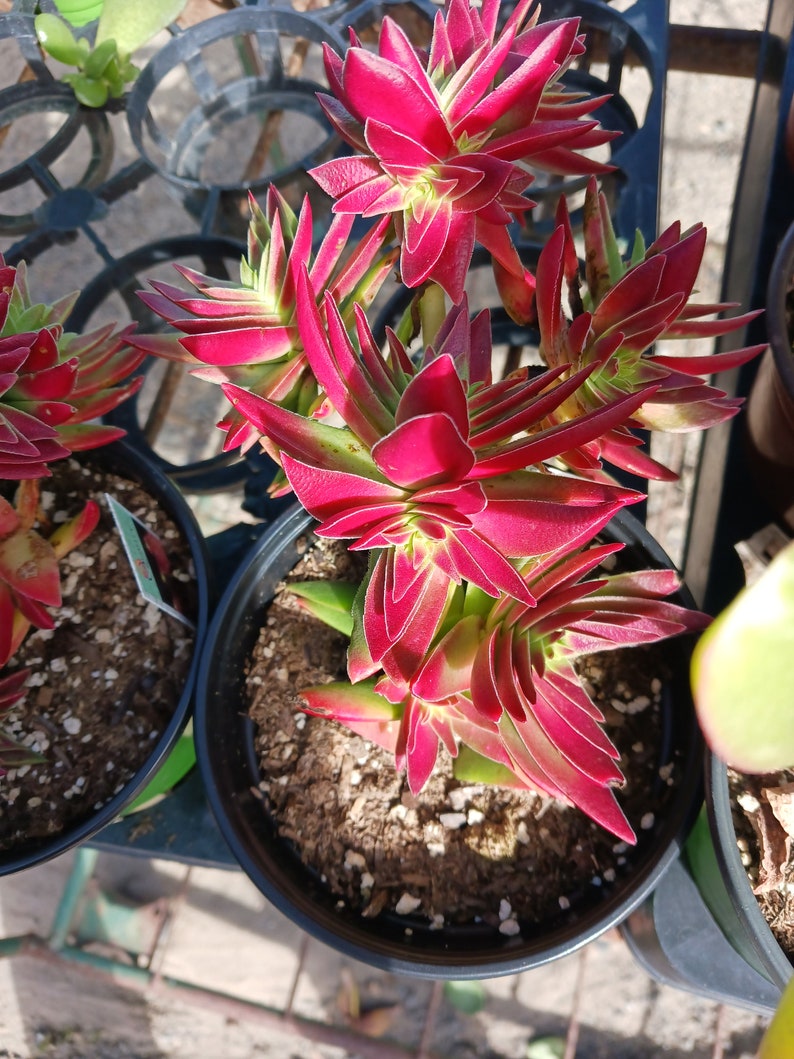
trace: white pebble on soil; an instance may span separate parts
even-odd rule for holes
[[[500,923],[499,928],[498,927],[500,933],[507,936],[514,936],[520,934],[520,927],[518,923],[515,919],[506,919]]]
[[[395,907],[396,914],[405,915],[415,911],[421,905],[421,899],[413,896],[406,892],[402,894]]]

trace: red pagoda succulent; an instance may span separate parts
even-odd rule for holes
[[[11,735],[9,731],[0,726],[0,779],[4,776],[8,769],[35,763],[42,760],[41,755],[33,750],[22,741]],[[29,670],[20,670],[6,676],[0,676],[0,721],[24,695],[26,681],[29,675]]]
[[[579,654],[646,642],[701,628],[708,619],[669,601],[679,582],[670,572],[596,573],[617,547],[592,543],[615,512],[642,497],[609,479],[601,462],[657,478],[670,473],[641,451],[635,429],[702,429],[735,413],[737,406],[701,377],[752,358],[757,348],[715,357],[675,357],[652,350],[657,338],[723,334],[748,320],[706,321],[727,306],[690,304],[706,233],[672,226],[646,250],[640,239],[625,262],[594,179],[586,196],[584,284],[565,203],[534,274],[522,265],[508,227],[528,210],[532,167],[564,174],[598,173],[606,168],[582,153],[613,138],[589,116],[602,101],[569,93],[560,79],[584,48],[576,18],[541,24],[530,0],[520,0],[502,21],[499,0],[449,0],[436,14],[429,48],[416,48],[392,19],[384,17],[375,53],[354,38],[344,57],[324,50],[329,92],[320,96],[326,115],[353,153],[320,165],[312,176],[334,200],[334,220],[316,256],[312,256],[308,203],[296,219],[274,191],[254,215],[240,284],[219,283],[182,269],[198,297],[158,283],[145,302],[183,334],[138,341],[154,352],[177,357],[222,386],[234,409],[225,421],[227,449],[262,438],[321,536],[343,539],[370,559],[360,586],[345,588],[349,682],[302,690],[307,710],[329,716],[392,750],[414,793],[424,785],[443,746],[453,758],[466,746],[508,782],[570,801],[624,840],[635,839],[612,789],[622,781],[613,747],[573,665]],[[499,296],[513,319],[538,322],[542,364],[494,378],[489,314],[470,315],[464,286],[477,241],[491,253]],[[365,312],[399,254],[400,281],[415,293],[396,330],[374,335]],[[380,219],[346,260],[341,255],[356,216]],[[306,605],[321,617],[330,609],[309,590]]]
[[[123,431],[94,421],[132,394],[143,382],[140,377],[124,382],[143,360],[144,354],[129,346],[132,327],[115,333],[112,327],[104,327],[83,336],[64,331],[64,323],[76,299],[76,294],[48,306],[31,300],[24,262],[17,267],[6,265],[0,254],[0,479],[34,479],[49,475],[48,463],[78,451],[105,444],[121,436]]]
[[[396,22],[384,17],[376,55],[354,41],[342,59],[326,45],[325,64],[332,95],[318,94],[331,124],[356,151],[353,155],[327,161],[311,174],[335,200],[334,211],[365,216],[393,215],[401,245],[401,281],[413,289],[429,279],[441,285],[454,302],[460,301],[475,242],[483,244],[502,267],[520,277],[524,272],[506,227],[534,204],[523,195],[533,179],[528,166],[565,173],[594,173],[605,168],[577,152],[613,138],[594,121],[582,119],[604,100],[578,97],[558,83],[563,72],[584,49],[575,17],[538,25],[539,9],[532,0],[520,0],[499,31],[500,0],[487,0],[479,10],[464,0],[449,0],[444,10],[437,12],[428,51],[416,49]]]
[[[647,250],[638,232],[630,259],[624,262],[613,230],[605,198],[592,180],[587,189],[584,211],[585,278],[583,286],[574,237],[564,199],[558,209],[559,226],[542,250],[537,269],[536,308],[541,337],[541,354],[549,366],[563,366],[567,374],[589,367],[593,369],[568,403],[549,418],[552,423],[609,405],[618,397],[652,384],[654,390],[629,420],[563,457],[571,467],[587,470],[600,466],[600,460],[648,478],[671,479],[677,476],[639,448],[640,440],[631,427],[678,432],[705,429],[735,415],[742,403],[705,382],[702,376],[740,366],[760,353],[762,345],[714,355],[678,355],[653,351],[656,340],[707,337],[725,334],[745,325],[755,314],[712,320],[703,319],[735,307],[729,303],[699,304],[690,302],[706,245],[706,230],[699,224],[683,234],[679,223],[669,226]]]
[[[192,296],[169,284],[151,281],[155,292],[139,292],[142,301],[181,334],[136,337],[139,349],[190,365],[192,374],[216,383],[230,382],[299,412],[305,413],[318,403],[318,390],[303,351],[296,323],[296,291],[301,268],[308,267],[316,290],[332,290],[346,318],[351,319],[353,302],[366,307],[371,303],[393,266],[398,252],[385,246],[388,218],[377,224],[345,255],[354,218],[349,216],[335,218],[318,249],[313,251],[313,226],[311,206],[307,197],[297,217],[275,187],[268,190],[265,212],[250,196],[251,221],[249,225],[247,257],[241,263],[240,282],[217,280],[181,266],[175,266],[197,293]],[[259,431],[233,408],[219,425],[226,431],[225,451],[241,447],[244,452],[261,439]]]
[[[81,336],[65,330],[65,323],[78,295],[71,295],[49,305],[34,301],[29,290],[26,265],[9,266],[0,255],[0,481],[17,483],[15,497],[0,492],[0,670],[11,659],[32,625],[51,630],[55,622],[48,608],[60,606],[61,593],[58,561],[91,534],[99,519],[99,507],[90,500],[78,515],[44,535],[36,529],[41,479],[51,474],[49,464],[73,453],[103,445],[124,435],[122,430],[104,425],[97,419],[136,391],[143,377],[129,377],[146,355],[129,345],[132,327],[117,331],[110,325]],[[18,765],[37,760],[39,756],[6,732],[0,730],[0,766]],[[28,671],[24,670],[0,677],[0,714],[8,711],[23,694]]]
[[[99,508],[90,500],[80,514],[57,528],[47,540],[32,528],[36,518],[39,492],[37,482],[25,480],[20,483],[14,505],[0,495],[0,668],[6,663],[19,646],[31,625],[46,629],[54,628],[53,620],[46,608],[60,605],[61,597],[58,561],[87,538],[98,522]]]
[[[515,568],[515,559],[570,549],[593,537],[620,507],[639,498],[630,491],[544,471],[543,461],[600,434],[610,422],[621,423],[646,396],[632,394],[605,410],[543,430],[546,416],[581,385],[583,375],[558,383],[559,370],[529,381],[526,368],[504,383],[490,381],[490,325],[487,310],[470,323],[466,299],[448,315],[434,343],[415,364],[392,333],[388,359],[382,358],[363,314],[357,313],[357,350],[330,295],[325,296],[326,332],[305,272],[299,291],[298,321],[303,345],[313,372],[346,427],[336,427],[299,415],[228,384],[224,390],[239,410],[278,446],[283,469],[299,501],[319,521],[319,535],[352,539],[351,549],[377,549],[361,605],[367,658],[389,671],[423,656],[442,618],[453,586],[466,579],[494,597],[505,591],[531,605],[535,602]],[[350,664],[354,680],[366,675],[367,662]]]
[[[623,546],[610,544],[579,550],[561,559],[527,562],[523,571],[534,606],[503,593],[495,600],[470,583],[458,589],[434,641],[412,673],[372,675],[361,683],[336,682],[302,690],[301,697],[307,711],[337,720],[395,753],[397,766],[405,769],[411,791],[418,794],[434,767],[440,744],[455,758],[461,745],[503,767],[505,784],[539,790],[584,808],[591,817],[627,842],[636,839],[612,791],[623,780],[616,750],[602,728],[604,717],[581,683],[573,662],[582,655],[650,642],[705,627],[708,617],[666,600],[681,586],[674,571],[662,569],[587,577]],[[306,609],[320,616],[312,583],[298,586]],[[349,627],[355,641],[355,617]]]

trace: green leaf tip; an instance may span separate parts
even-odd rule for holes
[[[357,590],[357,586],[346,582],[309,581],[290,583],[289,590],[298,598],[302,609],[332,628],[348,637],[352,636],[353,622],[351,611]]]

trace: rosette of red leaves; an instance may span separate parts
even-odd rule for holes
[[[143,302],[182,335],[139,336],[135,342],[142,350],[189,365],[192,374],[218,384],[229,382],[298,412],[309,412],[318,401],[318,389],[302,348],[296,321],[296,293],[300,270],[307,266],[315,289],[332,291],[346,318],[351,318],[353,301],[365,307],[371,303],[396,260],[397,250],[385,246],[388,218],[374,226],[351,248],[347,245],[354,217],[335,217],[316,252],[313,247],[313,223],[310,202],[306,198],[298,217],[274,186],[269,188],[264,212],[251,195],[246,258],[241,262],[240,281],[220,281],[179,265],[174,267],[196,292],[192,295],[170,284],[151,281],[154,292],[138,292]],[[223,450],[248,449],[260,439],[260,432],[233,408],[218,425],[227,432]]]
[[[764,346],[754,346],[719,354],[681,355],[657,352],[651,348],[657,340],[722,336],[745,325],[756,312],[727,319],[703,319],[736,307],[730,303],[700,304],[690,302],[706,245],[706,229],[699,224],[683,233],[679,222],[669,226],[647,250],[638,232],[631,258],[623,260],[612,226],[606,201],[592,180],[587,189],[584,210],[584,284],[565,200],[561,200],[558,215],[559,226],[540,254],[536,278],[536,305],[542,355],[546,363],[572,373],[587,367],[593,369],[571,400],[552,415],[552,422],[610,405],[616,398],[652,385],[654,390],[625,424],[605,431],[600,438],[564,455],[569,466],[586,472],[600,467],[601,460],[648,478],[673,480],[678,476],[639,448],[641,440],[631,428],[680,432],[705,429],[735,415],[742,403],[706,382],[702,376],[738,367],[759,354]]]
[[[609,141],[613,135],[584,117],[604,101],[569,93],[560,83],[561,74],[584,49],[575,17],[538,25],[539,7],[530,15],[535,0],[519,0],[499,31],[500,0],[486,0],[479,9],[464,0],[447,0],[444,10],[436,13],[429,50],[416,49],[392,18],[383,18],[376,55],[355,41],[342,58],[325,46],[326,71],[332,95],[318,94],[333,127],[356,150],[353,155],[328,161],[312,171],[312,176],[335,200],[334,211],[364,216],[393,215],[401,245],[401,280],[411,289],[430,279],[440,285],[456,304],[461,300],[475,240],[487,248],[502,268],[520,278],[524,272],[506,227],[534,204],[522,194],[532,182],[529,165],[562,173],[595,173],[605,168],[577,152]]]
[[[618,509],[639,496],[614,485],[548,473],[543,462],[593,437],[629,416],[646,395],[634,393],[579,419],[543,429],[548,416],[579,387],[587,372],[559,382],[559,369],[531,379],[526,368],[500,383],[491,381],[490,320],[486,310],[470,322],[466,300],[450,312],[433,343],[415,363],[392,333],[389,337],[389,356],[382,357],[362,312],[358,312],[355,347],[330,296],[325,299],[326,330],[305,272],[299,291],[298,321],[306,354],[315,376],[346,426],[337,427],[298,415],[231,385],[224,388],[234,405],[279,447],[283,470],[303,507],[319,520],[319,535],[351,539],[351,549],[374,549],[376,555],[356,607],[363,636],[354,638],[350,661],[350,676],[357,681],[380,666],[398,679],[422,658],[443,619],[453,587],[465,579],[495,598],[504,592],[533,605],[533,596],[516,569],[517,560],[554,552],[561,554],[590,540]]]
[[[636,838],[616,799],[613,788],[622,781],[617,751],[602,728],[603,715],[584,689],[573,663],[577,657],[590,653],[651,642],[704,627],[710,618],[668,600],[681,585],[673,570],[646,570],[590,577],[598,565],[623,546],[609,543],[578,551],[563,558],[528,563],[523,572],[534,606],[503,593],[496,601],[471,584],[460,589],[437,638],[414,674],[402,680],[386,675],[354,685],[339,681],[301,691],[307,711],[334,719],[395,753],[397,767],[405,769],[411,790],[417,794],[434,768],[440,744],[455,758],[461,745],[502,767],[501,783],[540,791],[575,805],[623,840],[634,842]]]
[[[123,435],[123,431],[94,421],[131,395],[141,385],[142,377],[128,379],[145,355],[129,345],[132,327],[116,332],[110,325],[81,336],[65,331],[63,324],[76,299],[76,294],[49,305],[33,302],[29,292],[25,265],[7,266],[0,254],[0,478],[15,480],[39,478],[49,474],[48,463],[75,452],[103,445]]]
[[[0,668],[14,653],[32,624],[42,629],[53,629],[54,621],[46,608],[60,605],[61,595],[58,560],[80,544],[93,530],[99,520],[99,508],[90,500],[81,513],[57,528],[47,540],[33,528],[36,519],[39,493],[38,482],[25,480],[20,483],[14,505],[0,495]]]

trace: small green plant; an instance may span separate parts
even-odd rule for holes
[[[63,75],[61,80],[70,85],[81,104],[94,108],[103,106],[109,98],[121,98],[127,85],[136,79],[140,69],[131,61],[131,55],[177,17],[185,5],[186,0],[106,0],[101,4],[92,4],[92,10],[100,10],[93,48],[87,38],[75,36],[69,24],[79,26],[85,23],[85,5],[58,5],[65,19],[49,13],[41,13],[35,17],[35,30],[41,48],[55,60],[76,69]]]

